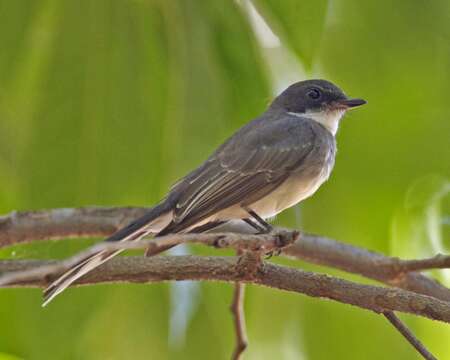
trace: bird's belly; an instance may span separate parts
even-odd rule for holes
[[[328,171],[323,171],[315,176],[307,178],[300,175],[292,175],[275,190],[263,198],[248,206],[263,218],[269,218],[274,216],[286,209],[293,206],[313,194],[328,177]],[[239,205],[235,205],[217,213],[207,221],[223,220],[227,220],[239,218],[248,218],[248,213]]]
[[[274,191],[264,198],[258,201],[251,206],[254,211],[264,218],[269,218],[274,216],[286,209],[295,205],[305,199],[314,194],[320,186],[328,177],[323,174],[319,174],[318,176],[308,179],[304,179],[300,176],[293,176],[289,178]]]

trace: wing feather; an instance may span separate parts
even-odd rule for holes
[[[287,126],[278,126],[263,130],[271,132],[269,138],[259,132],[253,132],[258,137],[233,140],[223,146],[214,154],[199,168],[179,183],[183,188],[179,195],[173,221],[164,232],[177,231],[187,228],[221,210],[237,204],[250,204],[257,201],[271,192],[285,180],[302,160],[311,152],[314,146],[314,134],[308,126],[299,126],[298,123]],[[272,141],[267,142],[267,137]]]
[[[256,201],[269,192],[286,179],[290,172],[289,169],[299,157],[294,148],[289,151],[281,151],[273,147],[255,151],[249,158],[244,157],[241,163],[235,160],[231,163],[217,161],[209,166],[215,170],[205,169],[205,176],[198,177],[188,190],[184,192],[179,201],[175,213],[174,222],[181,222],[188,217],[193,217],[194,222],[212,213],[239,203],[244,200],[248,203]],[[207,177],[213,173],[213,177]]]

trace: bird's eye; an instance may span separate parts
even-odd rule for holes
[[[312,89],[311,89],[307,92],[307,96],[311,98],[312,99],[316,100],[320,98],[321,97],[321,93],[319,89],[314,88]]]

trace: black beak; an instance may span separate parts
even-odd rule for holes
[[[356,98],[354,99],[348,99],[340,100],[339,99],[338,104],[345,107],[350,108],[361,106],[367,103],[365,100]]]

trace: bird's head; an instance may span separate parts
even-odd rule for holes
[[[339,121],[347,110],[363,105],[367,102],[362,99],[347,97],[341,89],[329,81],[316,79],[314,80],[308,80],[295,83],[282,92],[272,103],[270,109],[281,110],[295,116],[308,117],[320,123],[335,135],[338,127]]]

